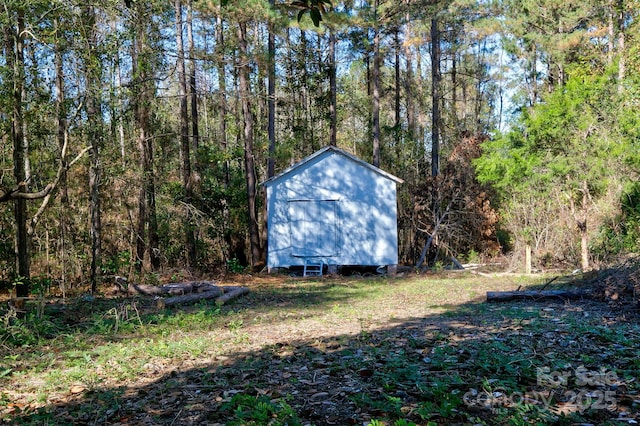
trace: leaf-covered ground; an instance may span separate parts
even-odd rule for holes
[[[616,306],[594,300],[488,304],[483,301],[485,291],[522,289],[546,282],[548,277],[530,280],[507,276],[478,276],[464,273],[454,276],[427,276],[399,279],[329,279],[306,281],[285,278],[246,278],[243,284],[252,286],[252,294],[220,309],[206,304],[157,313],[140,300],[97,300],[71,306],[58,315],[73,325],[91,323],[81,332],[71,326],[68,335],[37,339],[30,348],[9,346],[5,340],[0,368],[0,414],[5,422],[33,424],[221,425],[230,424],[318,425],[543,424],[637,424],[639,414],[640,329],[635,305]]]

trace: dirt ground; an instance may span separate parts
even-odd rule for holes
[[[250,286],[251,294],[234,302],[222,326],[200,332],[198,338],[212,343],[212,349],[191,357],[149,357],[143,367],[144,374],[126,382],[105,375],[97,387],[82,386],[49,396],[45,403],[34,403],[19,389],[2,391],[5,401],[0,408],[5,419],[30,424],[128,424],[139,425],[174,424],[292,424],[319,425],[416,424],[621,424],[640,422],[636,355],[640,349],[636,292],[638,268],[622,268],[575,283],[593,294],[583,300],[522,301],[487,305],[482,300],[486,290],[518,290],[519,282],[505,275],[477,282],[473,290],[454,285],[437,294],[437,304],[429,301],[432,296],[415,292],[414,278],[387,282],[393,291],[373,303],[365,297],[342,297],[344,292],[335,291],[336,299],[327,300],[333,286],[362,291],[361,284],[351,278],[329,280],[306,287],[304,282],[273,276],[228,276],[224,284]],[[554,372],[567,379],[561,383],[541,381],[540,371]],[[605,381],[580,381],[580,370],[592,375],[609,374]],[[260,421],[257,406],[270,413]],[[140,309],[153,309],[152,302]]]

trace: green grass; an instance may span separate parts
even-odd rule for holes
[[[151,301],[128,299],[98,299],[90,305],[70,301],[64,309],[4,321],[0,333],[0,419],[31,424],[108,423],[152,423],[303,424],[489,424],[612,423],[622,409],[634,417],[638,413],[636,376],[640,326],[610,313],[607,306],[595,304],[529,303],[485,304],[482,299],[484,292],[541,286],[548,278],[496,277],[445,273],[408,279],[328,279],[308,281],[285,278],[256,285],[248,295],[220,308],[213,303],[156,311]],[[594,402],[581,412],[564,402],[572,393],[583,398],[608,395],[621,405],[615,409],[604,409]],[[618,380],[601,386],[584,386],[576,379],[580,367],[592,375],[602,370]],[[569,376],[564,388],[553,388],[539,378],[542,369]],[[534,402],[518,404],[508,398],[516,395]]]

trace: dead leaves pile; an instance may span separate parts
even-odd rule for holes
[[[597,273],[595,277],[587,283],[594,286],[594,295],[599,299],[608,302],[611,306],[621,308],[621,307],[638,308],[640,301],[640,258],[633,257],[615,268],[607,269],[601,272]]]

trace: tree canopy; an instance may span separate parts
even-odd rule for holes
[[[538,258],[587,266],[619,252],[638,250],[639,103],[637,0],[562,2],[551,0],[472,2],[464,0],[344,1],[311,0],[125,1],[76,3],[30,0],[18,2],[5,1],[0,12],[3,40],[0,67],[0,271],[0,280],[17,283],[55,278],[63,290],[89,279],[94,289],[106,276],[139,274],[151,280],[161,270],[261,269],[267,248],[263,180],[328,144],[336,145],[404,179],[398,198],[400,255],[402,263],[415,264],[426,241],[435,238],[437,249],[462,258],[480,252],[495,254],[497,245],[519,252],[519,244],[534,244]],[[447,226],[456,234],[434,232],[448,205],[455,209]],[[460,152],[472,152],[479,160],[457,158]],[[471,141],[483,141],[481,149],[466,149]],[[432,180],[433,169],[446,175]]]

